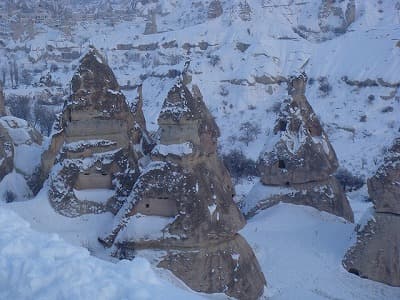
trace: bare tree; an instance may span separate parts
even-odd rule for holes
[[[16,117],[24,119],[28,121],[30,118],[30,106],[31,98],[27,96],[15,95],[8,95],[6,99],[6,103],[7,105],[10,109],[11,114]]]
[[[2,70],[2,82],[3,86],[5,86],[6,80],[6,70],[4,67]]]
[[[240,135],[238,140],[246,144],[246,146],[248,146],[250,142],[254,141],[261,132],[260,126],[258,124],[247,121],[241,124],[240,129],[241,135]]]
[[[14,75],[14,81],[16,86],[20,85],[19,84],[19,76],[18,69],[15,57],[13,61]]]
[[[14,76],[13,67],[11,62],[9,62],[9,70],[10,76],[11,86],[14,87]]]
[[[42,134],[46,134],[48,137],[51,133],[51,129],[52,131],[53,124],[56,118],[54,111],[50,109],[45,106],[41,105],[37,102],[36,102],[34,106],[34,127],[38,126],[39,127]]]

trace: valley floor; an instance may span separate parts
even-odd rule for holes
[[[0,299],[182,299],[226,299],[226,295],[205,295],[192,292],[167,271],[158,269],[154,266],[155,254],[140,254],[132,261],[119,261],[112,259],[97,241],[97,236],[105,232],[112,224],[112,214],[85,216],[72,219],[57,215],[50,206],[44,188],[35,199],[26,202],[0,203]],[[264,297],[270,299],[400,299],[400,289],[360,278],[345,271],[341,264],[341,260],[346,250],[354,241],[354,224],[347,223],[342,219],[308,207],[280,204],[260,213],[250,220],[241,233],[248,241],[254,250],[266,276],[268,284]],[[362,201],[363,190],[349,195],[358,222],[372,204]]]

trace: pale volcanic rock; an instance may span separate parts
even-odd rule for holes
[[[143,249],[168,249],[170,253],[162,258],[159,266],[170,270],[179,278],[196,291],[211,293],[223,293],[241,299],[256,299],[263,294],[265,279],[255,256],[248,244],[237,232],[246,224],[244,218],[233,200],[234,191],[228,171],[217,156],[217,139],[219,135],[219,129],[203,101],[199,89],[195,86],[190,91],[181,79],[168,94],[161,111],[158,121],[160,129],[159,134],[159,143],[152,151],[152,162],[148,164],[136,183],[128,200],[116,217],[116,225],[108,236],[100,239],[104,244],[110,246],[114,244],[120,256],[125,257],[127,252]],[[144,233],[136,230],[142,224],[146,224],[143,228]]]
[[[112,71],[103,58],[96,49],[91,49],[89,53],[81,60],[80,65],[72,80],[72,93],[71,98],[65,105],[60,119],[54,129],[58,131],[53,135],[49,150],[42,155],[42,174],[45,179],[50,172],[49,182],[50,186],[49,197],[51,203],[55,210],[64,215],[72,217],[88,213],[100,213],[106,211],[117,212],[124,202],[139,175],[138,160],[142,154],[137,151],[143,137],[147,133],[139,99],[132,113]],[[106,201],[98,201],[79,199],[75,190],[82,191],[101,189],[114,190],[115,194]]]
[[[376,210],[366,226],[357,232],[357,241],[355,245],[349,249],[344,258],[343,263],[344,267],[350,272],[362,277],[381,282],[394,286],[400,286],[400,139],[397,138],[388,152],[382,165],[373,177],[368,180],[368,189],[369,195],[373,202]]]
[[[252,203],[244,209],[248,217],[252,216],[260,209],[265,209],[282,201],[295,204],[312,206],[319,210],[328,212],[344,218],[352,222],[354,218],[350,205],[341,186],[333,175],[338,167],[338,161],[334,150],[315,113],[305,97],[305,92],[307,77],[304,73],[299,76],[289,78],[288,85],[289,99],[285,100],[275,126],[273,134],[267,141],[266,146],[258,161],[258,168],[261,174],[261,183],[267,186],[271,186],[271,190],[276,186],[289,188],[291,192],[275,194],[270,192],[257,203],[248,198],[245,202]]]

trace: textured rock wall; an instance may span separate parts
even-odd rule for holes
[[[344,267],[350,272],[362,277],[385,283],[394,286],[400,286],[400,177],[400,137],[394,141],[393,145],[389,150],[382,165],[373,177],[368,180],[368,192],[375,206],[375,212],[368,224],[357,233],[357,240],[355,245],[349,249],[344,258],[343,263]]]

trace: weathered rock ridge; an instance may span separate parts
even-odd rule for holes
[[[249,216],[254,215],[259,209],[263,209],[281,202],[312,206],[317,209],[331,213],[353,222],[353,213],[342,188],[332,174],[336,171],[338,164],[336,155],[317,117],[305,96],[305,89],[307,81],[307,76],[303,74],[289,79],[288,86],[289,99],[285,100],[280,114],[277,120],[272,137],[267,141],[266,146],[259,159],[258,165],[261,175],[261,183],[268,186],[280,186],[288,191],[281,190],[279,194],[270,193],[263,199],[245,208],[245,213]],[[252,203],[252,199],[248,199],[247,203]]]
[[[4,94],[0,82],[0,181],[4,180],[3,185],[7,187],[0,196],[7,201],[23,200],[31,196],[40,189],[40,184],[37,184],[37,178],[36,174],[39,167],[38,159],[40,155],[42,140],[42,135],[29,125],[27,121],[11,116],[7,116],[4,103]],[[14,185],[9,183],[14,181]]]
[[[219,133],[217,125],[203,102],[199,89],[193,85],[192,93],[181,79],[170,91],[164,103],[158,120],[159,126],[159,143],[150,154],[152,159],[138,179],[127,202],[116,217],[116,224],[110,235],[101,239],[104,244],[109,245],[113,244],[118,250],[119,255],[125,256],[127,251],[146,249],[168,249],[168,254],[163,257],[159,266],[170,270],[194,290],[209,293],[224,292],[229,295],[241,299],[256,299],[263,293],[265,280],[252,250],[243,238],[237,233],[245,224],[244,218],[232,198],[234,191],[228,171],[217,156],[217,140]],[[150,222],[154,225],[152,229],[143,227]],[[139,232],[134,228],[143,228],[145,233]]]
[[[356,244],[346,253],[343,262],[344,267],[350,272],[362,277],[385,283],[394,286],[400,286],[400,138],[397,138],[388,153],[383,164],[378,170],[374,176],[368,180],[368,190],[370,197],[373,201],[375,208],[375,212],[372,219],[358,233]]]
[[[42,166],[44,179],[49,173],[49,199],[56,211],[64,215],[72,217],[88,213],[97,213],[108,211],[116,213],[126,199],[139,175],[138,160],[141,155],[139,146],[146,131],[140,98],[132,113],[126,102],[125,97],[121,92],[114,74],[103,58],[96,50],[92,49],[81,61],[78,69],[72,79],[72,94],[70,99],[65,105],[61,116],[56,126],[57,131],[53,136],[50,147],[42,156]],[[103,189],[115,191],[109,199],[97,200],[80,199],[78,195],[94,189]]]
[[[0,117],[5,115],[6,114],[5,109],[5,99],[2,85],[0,82]]]
[[[6,129],[0,124],[0,182],[4,177],[6,175],[13,170],[13,148],[11,139]],[[0,84],[0,117],[5,116],[4,95],[1,83]]]
[[[0,122],[0,181],[9,173],[13,170],[14,164],[13,159],[14,161],[14,151],[13,144],[11,138],[6,130]]]

